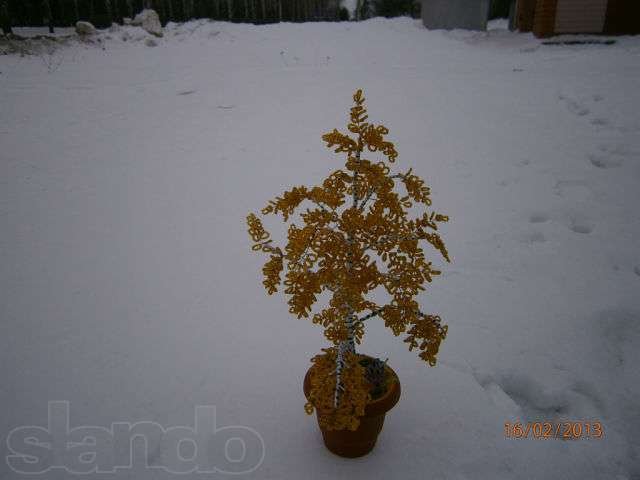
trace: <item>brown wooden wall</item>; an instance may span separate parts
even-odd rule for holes
[[[602,33],[604,29],[605,18],[608,0],[558,0],[556,8],[554,33]]]
[[[607,10],[604,28],[604,33],[609,34],[640,34],[640,0],[609,0]]]
[[[564,2],[568,0],[536,0],[533,12],[526,0],[518,0],[519,15],[517,26],[520,31],[528,31],[532,30],[536,37],[549,37],[558,33],[603,33],[609,35],[635,35],[640,34],[640,0],[608,0],[604,22],[604,26],[600,32],[590,32],[588,28],[580,29],[579,27],[582,18],[586,13],[597,14],[601,12],[594,12],[600,7],[591,0],[580,2],[584,8],[573,8],[576,18],[567,22],[566,16],[576,2],[570,0],[563,6],[565,19],[560,22],[565,25],[564,31],[556,29],[557,25],[558,2]],[[566,28],[567,23],[574,28]]]
[[[534,18],[537,0],[517,0],[516,25],[519,31],[524,32],[529,32],[533,30]]]
[[[537,0],[533,23],[533,33],[538,37],[547,37],[553,35],[554,33],[556,10],[558,0]]]
[[[518,0],[517,26],[520,31],[532,31],[538,37],[548,37],[558,33],[602,33],[611,35],[616,34],[640,34],[640,0],[607,0],[603,29],[595,31],[593,21],[589,20],[589,16],[602,16],[602,0],[536,0],[533,9],[529,0]],[[558,10],[560,10],[560,20],[558,21]]]

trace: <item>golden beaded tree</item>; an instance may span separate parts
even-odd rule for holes
[[[370,395],[354,347],[362,341],[365,320],[379,316],[396,336],[406,332],[409,349],[418,348],[420,358],[434,367],[439,346],[448,331],[439,316],[423,314],[414,298],[434,276],[440,274],[425,258],[419,241],[427,241],[450,262],[446,247],[437,232],[439,222],[448,222],[448,217],[432,211],[410,220],[407,211],[414,204],[431,205],[430,190],[421,179],[410,172],[392,174],[385,160],[375,163],[362,157],[367,152],[381,152],[389,164],[393,163],[398,155],[393,143],[383,140],[388,131],[386,127],[369,123],[362,90],[353,95],[354,105],[351,109],[348,129],[356,138],[335,130],[322,136],[328,147],[346,155],[346,170],[335,170],[319,187],[296,187],[273,200],[262,210],[263,214],[281,214],[285,223],[305,200],[314,206],[299,214],[304,224],[301,228],[292,223],[288,229],[288,242],[283,250],[275,246],[256,214],[248,214],[247,221],[255,249],[271,255],[263,268],[265,288],[269,294],[275,293],[282,282],[281,275],[286,264],[284,284],[290,312],[298,317],[308,318],[319,294],[326,290],[331,296],[328,307],[312,316],[312,322],[323,326],[325,335],[334,345],[312,359],[316,369],[306,410],[310,415],[316,407],[321,425],[329,429],[356,429]],[[391,298],[387,304],[379,305],[367,299],[366,294],[382,285]],[[397,179],[404,184],[406,195],[401,196],[394,191]]]

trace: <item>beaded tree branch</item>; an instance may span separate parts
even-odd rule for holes
[[[369,123],[362,90],[352,95],[355,105],[351,108],[348,129],[356,138],[335,130],[322,136],[328,147],[346,155],[346,170],[335,170],[319,187],[297,187],[270,201],[261,214],[281,214],[285,223],[305,200],[314,206],[299,214],[304,224],[301,228],[292,223],[288,229],[288,242],[283,250],[275,245],[256,214],[248,214],[247,221],[254,249],[267,253],[270,257],[263,267],[264,285],[270,295],[284,283],[290,312],[300,318],[308,318],[319,293],[326,290],[331,292],[330,306],[312,315],[312,323],[324,326],[324,334],[334,345],[312,359],[315,369],[309,401],[304,408],[309,414],[318,408],[320,423],[328,429],[356,429],[370,396],[363,368],[358,361],[354,346],[362,341],[365,320],[380,316],[396,337],[405,332],[409,350],[417,347],[421,359],[434,367],[439,346],[448,333],[439,316],[423,314],[414,298],[433,277],[440,274],[425,258],[420,241],[428,242],[449,262],[447,248],[437,232],[438,223],[448,221],[448,217],[432,211],[410,220],[406,212],[414,203],[431,206],[430,190],[420,178],[410,172],[392,174],[385,160],[375,163],[362,157],[365,152],[381,152],[388,163],[394,163],[398,155],[393,143],[383,140],[388,131],[386,127]],[[366,299],[366,294],[382,285],[391,297],[387,304],[379,305]],[[403,184],[407,195],[401,196],[393,191],[397,180]],[[286,265],[283,283],[281,276]]]

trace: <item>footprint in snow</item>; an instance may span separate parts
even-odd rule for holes
[[[590,154],[588,158],[591,164],[596,167],[602,169],[609,169],[616,168],[620,167],[623,163],[622,158],[618,157],[611,157],[607,156]]]
[[[508,179],[503,179],[497,182],[496,182],[498,186],[505,187],[514,184],[516,184],[520,182],[520,178],[516,176]]]
[[[554,194],[560,197],[575,203],[581,203],[592,199],[595,195],[595,194],[591,187],[587,185],[584,181],[576,180],[558,180],[553,187]]]
[[[603,100],[605,98],[600,94],[596,94],[592,95],[588,98],[584,97],[580,100],[560,94],[559,93],[558,99],[565,103],[567,109],[573,114],[579,117],[583,117],[593,113],[589,106],[590,103],[594,104]],[[602,127],[609,126],[610,122],[607,118],[599,117],[591,118],[590,123],[596,127]]]
[[[600,356],[603,362],[611,368],[616,368],[628,364],[633,365],[636,350],[635,346],[640,339],[640,315],[638,311],[626,309],[622,307],[613,307],[597,312],[595,316],[595,322],[598,334],[597,338],[601,352]]]
[[[568,110],[573,114],[577,116],[584,116],[590,113],[590,109],[576,100],[572,98],[562,95],[558,95],[558,99],[564,102]]]
[[[609,124],[609,122],[608,120],[603,118],[597,117],[598,118],[594,118],[589,122],[593,125],[598,126],[605,126]]]
[[[634,273],[640,277],[640,265],[636,265],[634,268]]]
[[[480,374],[473,371],[473,376],[477,382],[487,393],[493,402],[504,409],[513,411],[515,405],[525,417],[521,420],[530,421],[547,420],[566,417],[573,414],[584,415],[601,415],[604,408],[599,392],[588,383],[579,379],[571,381],[563,387],[548,388],[523,372],[515,371],[507,371],[495,374]]]
[[[579,116],[584,116],[590,113],[590,110],[586,107],[573,100],[568,100],[567,103],[567,107],[572,114]]]
[[[525,244],[532,245],[538,243],[542,243],[546,242],[546,236],[541,232],[537,231],[533,231],[525,234],[521,238],[521,242]]]
[[[549,216],[545,213],[541,212],[534,212],[536,213],[532,213],[529,217],[529,222],[532,223],[543,223],[548,221],[549,220]]]
[[[592,232],[594,228],[590,225],[586,223],[578,222],[579,223],[574,223],[569,226],[570,230],[576,233],[584,234],[588,234]]]
[[[565,223],[568,228],[575,233],[584,234],[589,234],[593,231],[594,227],[593,223],[591,222],[590,218],[580,212],[573,212],[569,213],[565,219]]]
[[[624,148],[619,146],[600,145],[598,149],[600,153],[587,155],[591,164],[596,167],[602,169],[608,169],[620,167],[624,162],[625,157],[631,153]]]

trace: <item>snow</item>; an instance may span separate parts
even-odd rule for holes
[[[264,441],[264,459],[246,478],[628,479],[640,477],[640,253],[638,239],[640,232],[640,37],[618,37],[616,45],[544,45],[532,36],[494,27],[487,32],[426,31],[417,20],[402,18],[350,23],[284,24],[259,26],[203,21],[167,25],[155,48],[144,46],[149,35],[133,25],[100,32],[95,43],[70,42],[47,54],[0,56],[1,266],[0,379],[1,433],[26,425],[47,427],[47,401],[68,400],[71,426],[153,421],[165,427],[193,425],[196,405],[216,406],[216,425],[253,428]],[[316,185],[344,161],[323,146],[320,135],[337,127],[344,130],[352,92],[364,89],[371,121],[385,123],[399,152],[397,171],[412,169],[432,186],[434,209],[451,217],[442,232],[453,261],[443,266],[434,252],[427,253],[444,271],[420,298],[424,312],[440,314],[450,328],[435,368],[428,368],[377,320],[369,320],[362,352],[387,359],[401,379],[403,392],[399,404],[389,413],[374,452],[354,461],[337,457],[324,449],[315,419],[304,415],[302,381],[311,357],[328,345],[317,325],[290,317],[284,297],[266,295],[260,282],[263,257],[251,251],[244,218],[293,185]],[[600,421],[605,434],[603,439],[505,439],[504,422],[524,421]],[[170,473],[138,465],[110,474],[110,478],[170,478]],[[264,223],[278,240],[286,227],[276,219]],[[0,478],[23,478],[1,461]],[[45,478],[67,478],[63,469],[52,469]]]
[[[75,27],[55,27],[53,34],[49,33],[49,28],[45,26],[43,27],[13,27],[12,32],[17,35],[25,37],[42,36],[40,35],[47,36],[62,37],[74,34],[75,32]]]

